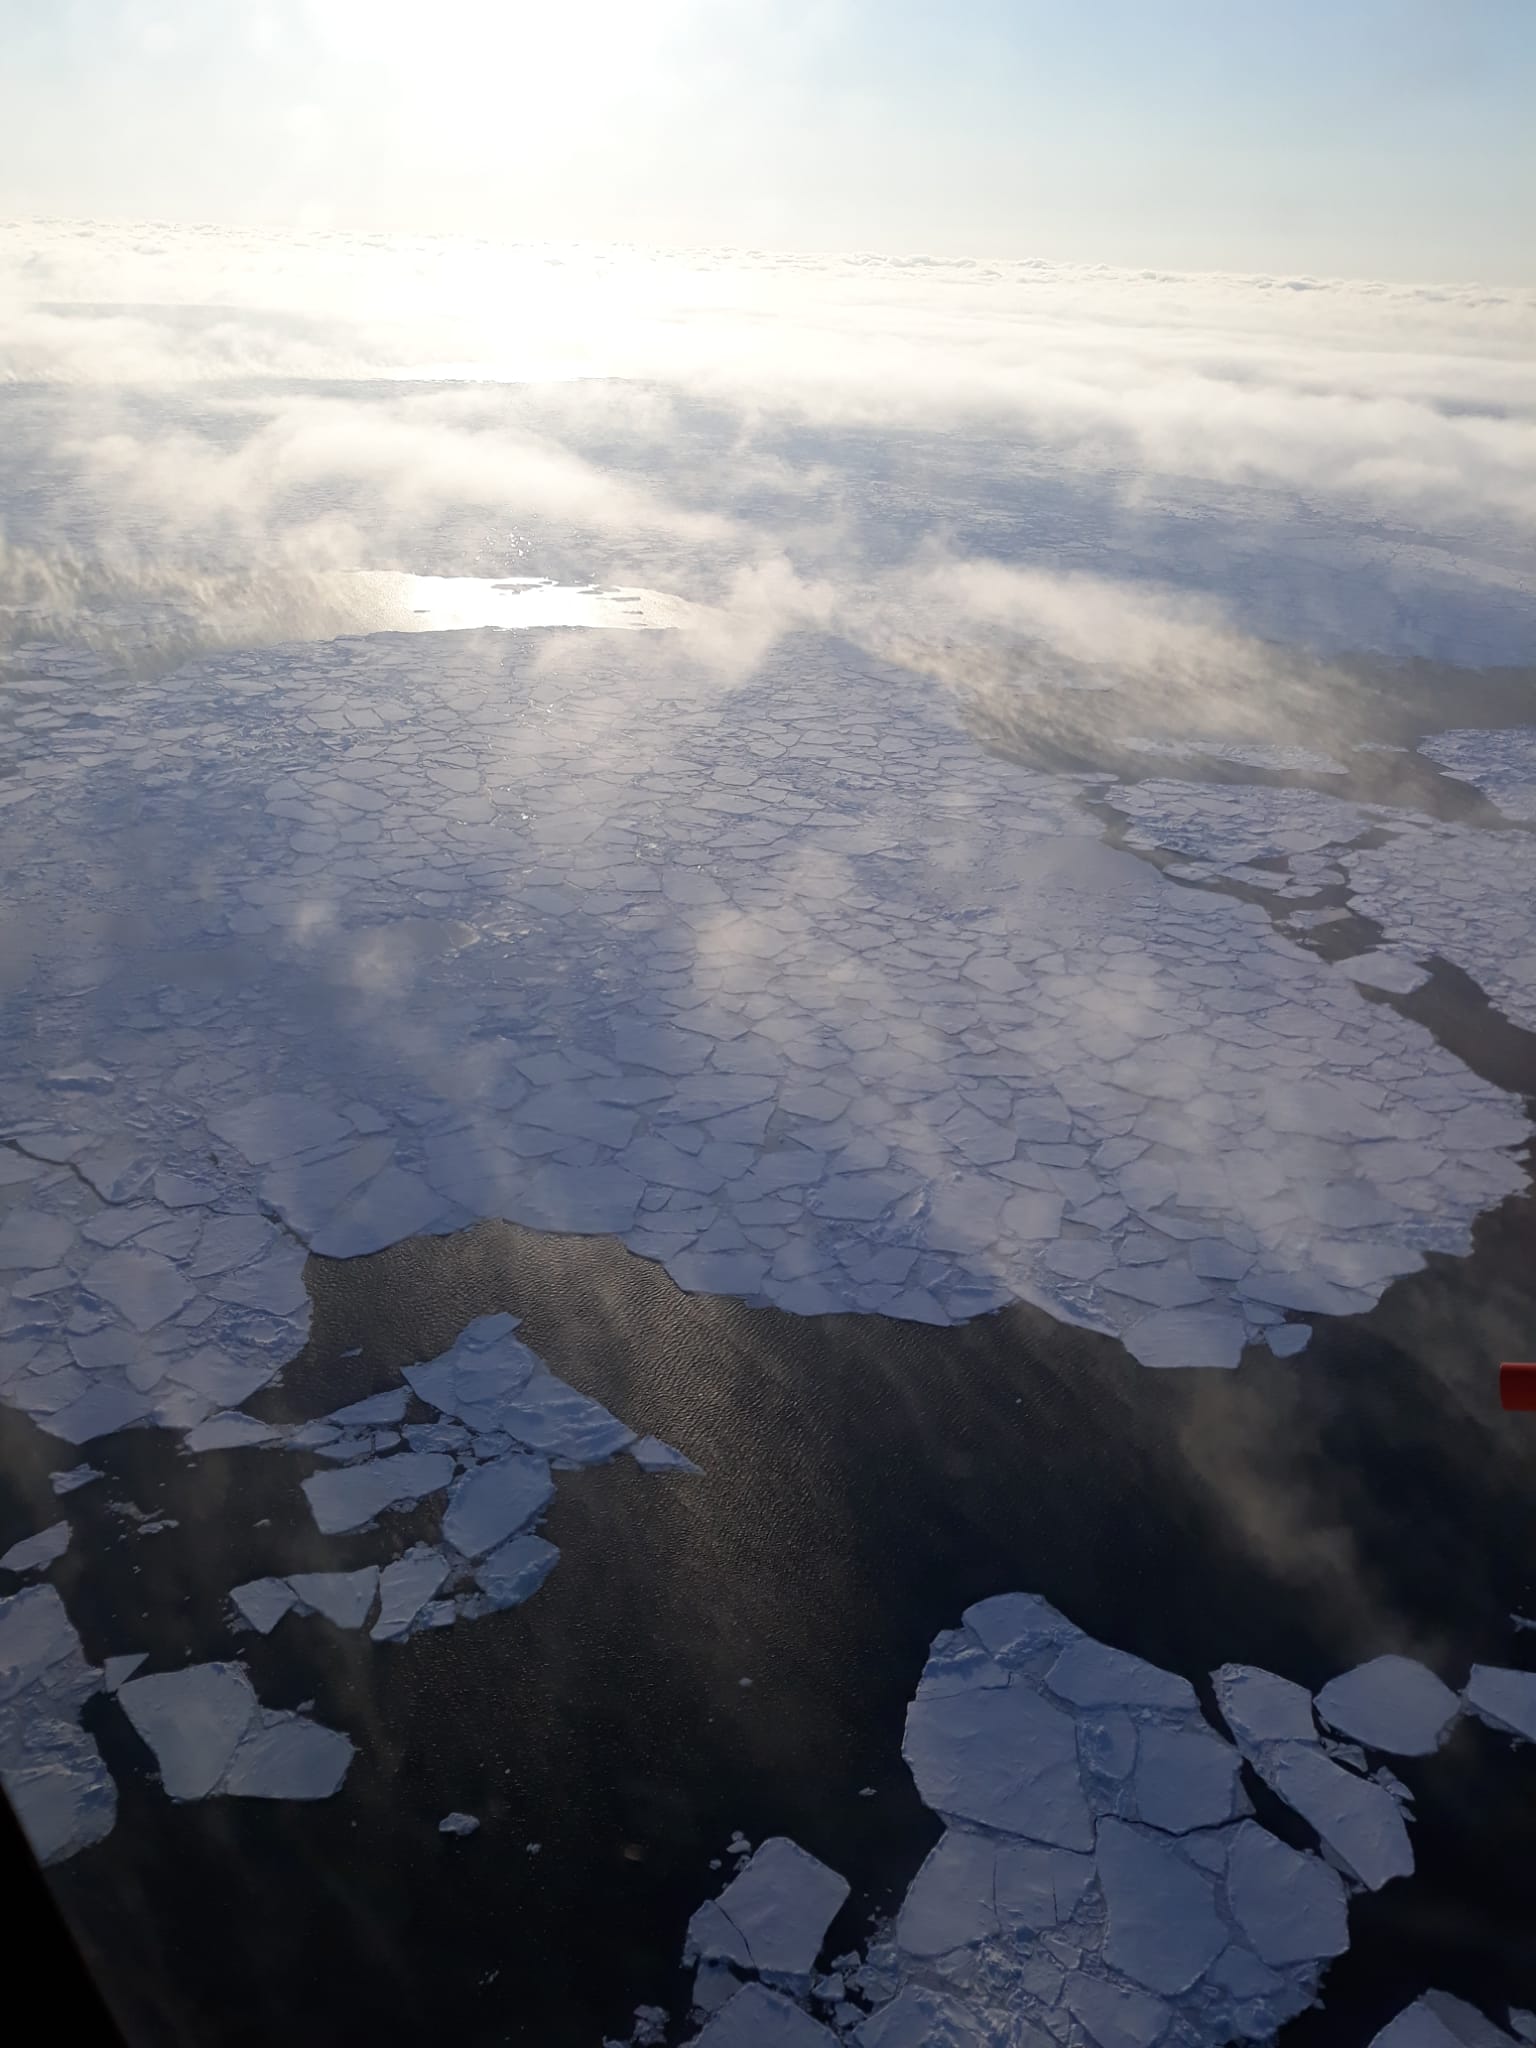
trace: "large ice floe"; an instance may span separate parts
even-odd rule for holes
[[[690,1923],[684,1960],[694,1965],[699,2048],[808,2048],[843,2037],[863,2048],[1033,2048],[1054,2037],[1119,2048],[1164,2041],[1174,2048],[1264,2039],[1314,2000],[1329,1960],[1347,1948],[1350,1874],[1324,1854],[1289,1847],[1256,1821],[1241,1781],[1242,1754],[1207,1721],[1187,1680],[1092,1639],[1037,1596],[1013,1593],[968,1609],[962,1627],[937,1637],[907,1717],[903,1751],[921,1797],[945,1825],[890,1925],[815,1975],[827,1929],[848,1893],[840,1877],[788,1840],[767,1841]],[[1266,1728],[1278,1711],[1291,1740],[1322,1744],[1305,1690],[1272,1680],[1284,1694],[1255,1702]]]
[[[1328,1963],[1348,1947],[1350,1894],[1411,1873],[1402,1786],[1364,1753],[1425,1755],[1442,1743],[1464,1702],[1420,1663],[1382,1656],[1336,1678],[1313,1700],[1304,1687],[1256,1667],[1225,1665],[1212,1679],[1230,1741],[1207,1720],[1188,1681],[1090,1637],[1036,1595],[1019,1593],[983,1600],[934,1642],[906,1722],[903,1753],[922,1799],[945,1824],[896,1913],[862,1948],[822,1961],[828,1930],[849,1894],[843,1879],[793,1842],[775,1837],[747,1856],[722,1892],[692,1915],[686,1940],[697,2048],[1041,2048],[1052,2039],[1088,2048],[1191,2048],[1265,2039],[1320,1996]],[[1499,2048],[1511,2038],[1470,2004],[1429,1992],[1376,2037],[1394,2048]],[[1536,1675],[1474,1669],[1465,1707],[1511,1730]],[[1318,1849],[1292,1848],[1256,1821],[1240,1775],[1245,1760],[1309,1827]],[[633,2044],[662,2039],[664,2014],[640,2008]]]
[[[261,1425],[227,1415],[274,1373],[305,1331],[304,1254],[351,1256],[493,1215],[543,1229],[616,1235],[684,1286],[805,1313],[850,1309],[944,1324],[1017,1299],[1121,1338],[1145,1364],[1230,1366],[1256,1337],[1288,1352],[1305,1339],[1286,1317],[1367,1309],[1429,1250],[1465,1251],[1476,1215],[1524,1183],[1513,1153],[1529,1133],[1517,1104],[1271,925],[1259,907],[1188,888],[1103,843],[1077,778],[1037,774],[982,751],[931,682],[821,638],[784,641],[748,681],[728,689],[674,644],[468,635],[217,656],[152,682],[88,675],[40,656],[7,685],[31,703],[0,829],[15,911],[0,1142],[0,1395],[71,1444],[138,1423],[190,1431],[193,1450],[256,1441]],[[1344,807],[1305,790],[1271,790],[1295,847],[1328,844]],[[1254,791],[1201,793],[1239,822]],[[1140,784],[1113,799],[1140,806],[1178,785]]]

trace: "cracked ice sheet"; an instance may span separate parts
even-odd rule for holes
[[[1356,1881],[1373,1890],[1414,1870],[1414,1855],[1397,1797],[1389,1785],[1357,1775],[1325,1752],[1306,1690],[1257,1668],[1229,1665],[1212,1674],[1219,1708],[1242,1753],[1270,1789],[1310,1825],[1333,1861]],[[1366,1666],[1337,1680],[1347,1707],[1367,1717],[1378,1734],[1384,1717]],[[1437,1698],[1431,1689],[1416,1687],[1411,1707],[1405,1707],[1401,1717],[1413,1739],[1422,1740],[1426,1713]]]
[[[70,727],[20,744],[48,757],[51,805],[27,830],[0,814],[0,859],[62,943],[8,1014],[6,1109],[17,1157],[82,1163],[22,1186],[30,1216],[107,1232],[16,1272],[45,1306],[11,1305],[39,1352],[0,1391],[71,1441],[137,1422],[192,1429],[219,1405],[169,1371],[198,1338],[269,1372],[303,1332],[302,1248],[248,1212],[265,1200],[319,1248],[344,1254],[494,1214],[542,1228],[618,1233],[680,1282],[809,1313],[848,1308],[943,1324],[1017,1298],[1123,1337],[1146,1362],[1226,1364],[1279,1318],[1275,1286],[1317,1311],[1366,1308],[1423,1250],[1464,1250],[1474,1217],[1521,1182],[1508,1153],[1526,1129],[1510,1101],[1241,905],[1186,890],[1101,845],[1072,780],[1029,772],[981,750],[929,682],[809,636],[783,641],[748,684],[726,692],[676,645],[635,649],[469,635],[407,644],[389,637],[194,661],[173,680],[110,683],[133,745]],[[109,870],[80,905],[72,851],[129,813],[196,858],[199,887]],[[103,956],[87,1011],[73,1001],[92,926],[147,927],[162,961],[192,947],[200,973],[185,985],[123,952]],[[1341,809],[1306,791],[1269,791],[1285,850],[1317,867]],[[84,1367],[59,1335],[72,1316],[97,1319],[98,1362]],[[66,1069],[106,1078],[81,1092],[48,1087]],[[176,731],[149,786],[136,763]],[[307,716],[321,694],[340,723]]]
[[[913,1881],[892,1927],[877,1931],[864,1958],[839,1959],[838,1971],[863,2004],[845,2007],[858,2048],[999,2048],[1005,2043],[1064,2038],[1070,2015],[1093,2042],[1124,2048],[1172,2037],[1188,2048],[1267,2038],[1314,1999],[1326,1963],[1348,1946],[1345,1883],[1321,1857],[1292,1849],[1253,1820],[1238,1778],[1240,1753],[1206,1722],[1188,1682],[1090,1638],[1037,1596],[1016,1593],[981,1602],[935,1641],[910,1710],[903,1749],[922,1798],[945,1821],[945,1832]],[[710,1967],[750,1974],[756,1955],[726,1909],[752,1865],[690,1923],[688,1959]],[[742,1990],[722,2006],[697,2040],[734,2040],[719,2024],[748,1997]]]
[[[1106,790],[1104,801],[1128,818],[1130,844],[1178,850],[1202,876],[1233,875],[1286,898],[1315,896],[1321,864],[1348,887],[1351,908],[1379,923],[1393,952],[1387,985],[1405,993],[1412,984],[1402,964],[1439,955],[1463,969],[1511,1022],[1536,1030],[1536,836],[1433,821],[1413,813],[1345,802],[1310,791],[1158,781]],[[1354,847],[1351,843],[1373,827],[1389,835],[1382,847]],[[1286,861],[1285,873],[1255,869],[1248,864],[1261,858]]]
[[[301,1800],[326,1799],[339,1788],[355,1752],[349,1738],[298,1713],[263,1709],[242,1665],[213,1663],[126,1680],[115,1695],[132,1725],[154,1755],[166,1793],[174,1800],[193,1800],[215,1795]]]
[[[56,1589],[45,1584],[0,1600],[0,1779],[36,1857],[45,1865],[62,1860],[110,1834],[116,1818],[116,1788],[92,1739],[80,1725],[81,1707],[103,1686],[102,1672],[86,1663],[81,1644]]]
[[[785,1837],[775,1837],[763,1842],[722,1893],[690,1921],[685,1962],[720,1960],[756,1970],[767,1983],[793,1990],[806,1990],[827,1930],[850,1893],[845,1879]]]

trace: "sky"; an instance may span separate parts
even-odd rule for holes
[[[1522,285],[1536,283],[1536,10],[1531,0],[1107,0],[560,0],[254,0],[214,7],[198,0],[0,0],[0,215],[184,221],[510,238],[1023,257],[1115,265]]]

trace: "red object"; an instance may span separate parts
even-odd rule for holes
[[[1536,1412],[1536,1363],[1506,1363],[1500,1365],[1500,1393],[1501,1405],[1505,1410]]]

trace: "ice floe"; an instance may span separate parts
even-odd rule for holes
[[[843,2037],[863,2048],[998,2048],[1057,2037],[1123,2048],[1170,2038],[1187,2048],[1266,2038],[1314,1999],[1326,1964],[1348,1946],[1346,1883],[1324,1858],[1282,1843],[1250,1816],[1237,1750],[1206,1721],[1188,1681],[1088,1637],[1039,1597],[1020,1593],[982,1601],[934,1644],[908,1715],[904,1752],[921,1796],[946,1824],[891,1924],[877,1929],[864,1954],[835,1958],[826,1977],[811,1978],[827,1927],[846,1895],[839,1879],[791,1842],[771,1841],[690,1921],[685,1960],[696,1965],[695,2011],[709,2014],[698,2043],[813,2040]],[[1300,1724],[1290,1697],[1253,1683],[1245,1726],[1295,1732]]]
[[[0,1600],[0,1779],[36,1857],[44,1864],[55,1863],[106,1837],[116,1818],[116,1789],[93,1739],[80,1724],[81,1707],[103,1686],[103,1674],[86,1662],[79,1637],[55,1588],[43,1584]]]
[[[132,1725],[154,1755],[166,1793],[175,1800],[194,1800],[218,1794],[288,1800],[326,1799],[339,1788],[355,1752],[349,1738],[299,1713],[263,1709],[242,1665],[210,1662],[173,1672],[131,1678],[117,1688],[116,1697]]]
[[[477,1832],[480,1826],[479,1820],[473,1816],[459,1811],[452,1811],[443,1817],[438,1824],[438,1831],[443,1834],[460,1837],[466,1837]]]
[[[32,1536],[14,1543],[0,1558],[0,1570],[22,1575],[46,1569],[66,1552],[72,1532],[68,1521],[60,1521]]]
[[[1536,1672],[1475,1664],[1462,1694],[1467,1709],[1489,1725],[1528,1741],[1536,1742]]]
[[[1469,2003],[1442,1991],[1426,1992],[1374,2036],[1369,2048],[1512,2048],[1512,2038]]]
[[[755,1972],[766,1984],[795,1991],[807,1991],[826,1932],[850,1892],[845,1879],[785,1837],[765,1840],[717,1899],[702,1907],[690,1923],[684,1962],[727,1963]]]
[[[1461,1708],[1457,1695],[1421,1663],[1391,1654],[1377,1657],[1330,1681],[1316,1696],[1315,1709],[1318,1718],[1329,1727],[1371,1749],[1399,1755],[1429,1755],[1440,1745]]]
[[[1313,1718],[1311,1698],[1304,1689],[1257,1668],[1229,1665],[1212,1674],[1217,1703],[1241,1751],[1261,1779],[1315,1831],[1327,1855],[1349,1876],[1371,1890],[1413,1871],[1415,1860],[1397,1795],[1389,1784],[1359,1775],[1327,1751]],[[1381,1732],[1389,1713],[1358,1670],[1341,1680],[1344,1700]],[[1422,1732],[1424,1693],[1416,1689],[1417,1714],[1404,1709],[1409,1732],[1416,1740]]]

